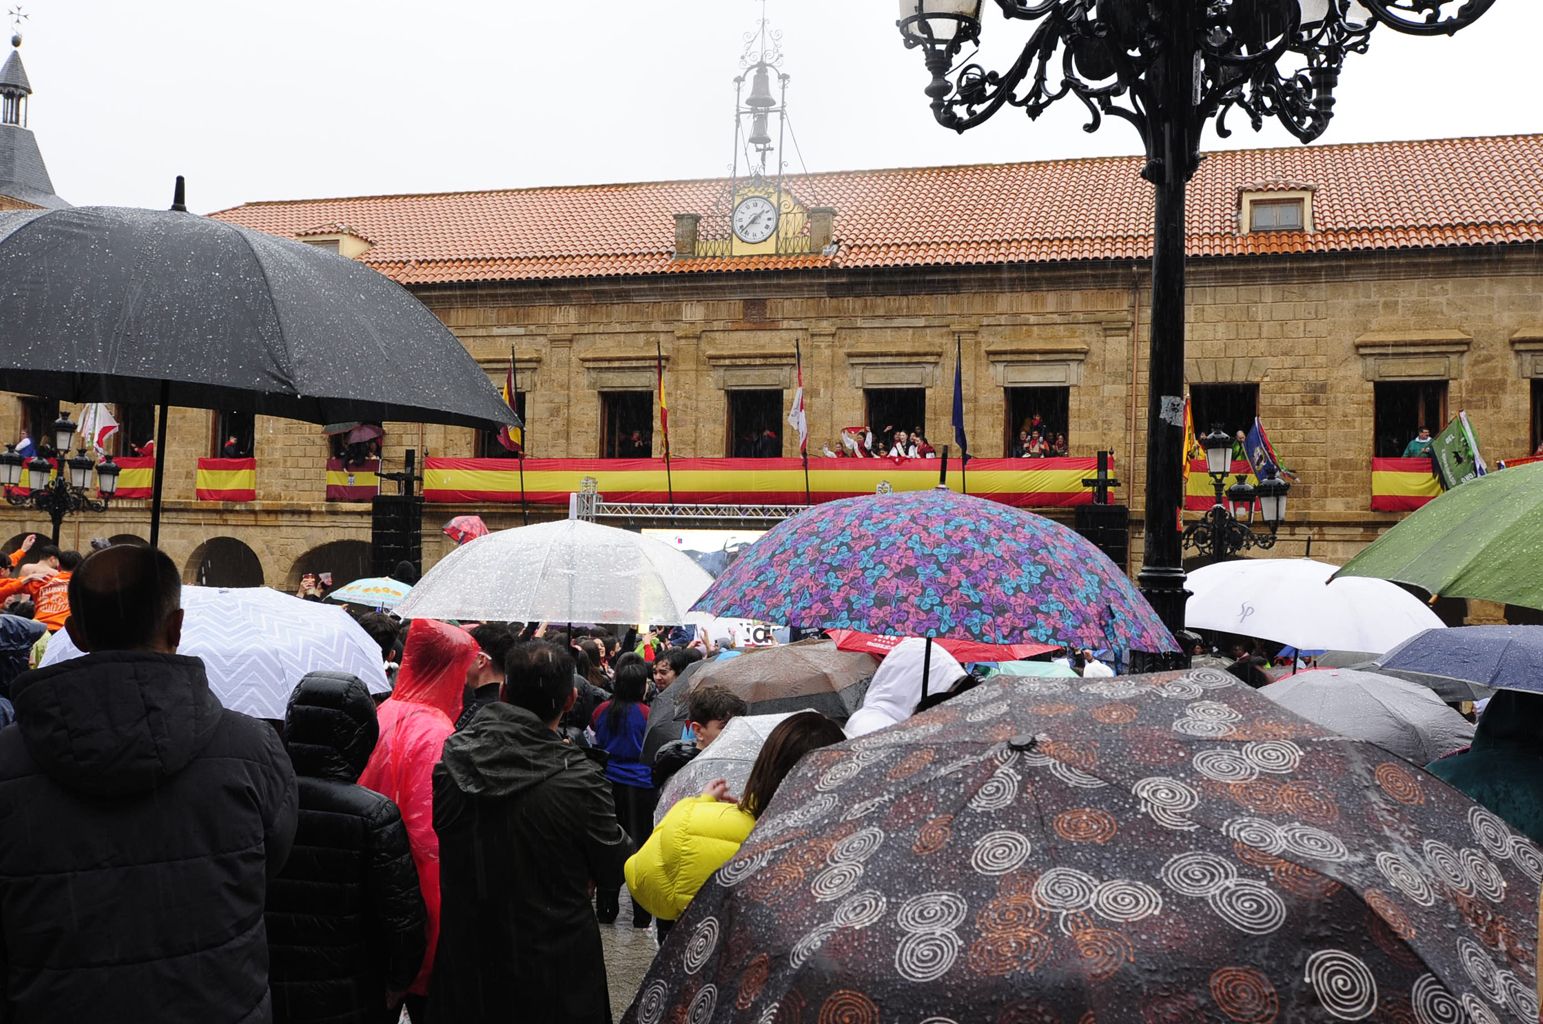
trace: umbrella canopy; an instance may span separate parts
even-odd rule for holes
[[[678,800],[701,793],[710,782],[721,778],[727,781],[730,795],[741,796],[755,761],[771,730],[796,711],[777,714],[740,716],[732,718],[710,745],[677,771],[662,789],[653,819],[656,826]]]
[[[1057,662],[1025,661],[1000,662],[993,670],[993,674],[1017,677],[1052,678],[1075,678],[1078,674],[1068,666]]]
[[[1439,692],[1446,688],[1467,687],[1465,695],[1446,699],[1476,699],[1488,694],[1487,688],[1543,692],[1543,626],[1467,626],[1447,629],[1429,630],[1411,638],[1379,659],[1374,670],[1425,683]]]
[[[442,528],[442,532],[459,545],[484,536],[490,532],[481,517],[476,515],[455,516]]]
[[[656,958],[624,1022],[705,1021],[1158,1021],[1536,1020],[1534,930],[1543,853],[1490,812],[1372,744],[1338,737],[1270,703],[1224,672],[1202,669],[1183,674],[1104,679],[1055,694],[1024,693],[1013,680],[992,681],[893,728],[807,755],[783,783],[746,843],[700,890]]]
[[[1306,558],[1302,559],[1244,559],[1207,565],[1190,573],[1185,584],[1192,594],[1186,605],[1186,626],[1262,638],[1303,649],[1386,651],[1418,632],[1442,626],[1441,620],[1420,600],[1386,580],[1347,578],[1331,581],[1338,567]]]
[[[697,607],[714,614],[759,617],[798,626],[855,630],[873,634],[977,640],[995,644],[1032,643],[1159,652],[1177,650],[1172,636],[1126,575],[1088,540],[1049,519],[991,501],[939,489],[837,500],[799,513],[762,536],[716,579]]]
[[[390,692],[379,645],[342,608],[297,598],[268,588],[228,589],[186,586],[181,591],[185,617],[179,654],[203,659],[211,690],[225,708],[260,718],[282,720],[292,691],[303,676],[313,671],[345,672],[361,679],[372,694]],[[52,637],[42,663],[45,667],[80,655],[65,630]]]
[[[1543,609],[1543,549],[1527,540],[1543,535],[1543,467],[1542,463],[1511,467],[1457,486],[1414,512],[1370,544],[1339,571],[1339,577],[1372,577],[1415,585],[1434,595],[1477,599]]]
[[[935,641],[937,646],[948,652],[961,662],[1001,662],[1027,658],[1059,649],[1056,645],[1036,643],[998,645],[966,640],[944,638]],[[829,630],[829,635],[840,650],[864,652],[882,659],[894,650],[905,638],[896,636],[883,636],[843,629]]]
[[[1260,693],[1288,710],[1341,735],[1373,743],[1420,766],[1470,745],[1475,727],[1443,702],[1430,688],[1399,678],[1348,669],[1304,671],[1260,689]]]
[[[459,546],[427,572],[396,611],[404,618],[428,618],[476,621],[523,621],[679,624],[712,579],[689,558],[663,542],[643,535],[574,518],[499,531]]]
[[[411,586],[389,577],[356,580],[329,593],[328,599],[375,608],[390,609],[396,607],[412,590]]]
[[[407,420],[474,426],[516,421],[489,378],[442,323],[407,291],[367,266],[312,246],[181,211],[78,207],[0,213],[0,370],[0,389],[42,394],[67,402],[141,402],[251,411],[323,424]]]

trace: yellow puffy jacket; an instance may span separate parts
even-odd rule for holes
[[[674,921],[681,916],[698,890],[717,869],[733,857],[757,821],[734,804],[696,795],[676,802],[640,850],[625,862],[625,877],[634,901],[659,919]]]

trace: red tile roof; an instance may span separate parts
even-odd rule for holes
[[[666,273],[958,265],[1140,259],[1151,255],[1151,190],[1138,176],[1142,161],[1133,157],[822,173],[787,179],[802,203],[835,207],[835,254],[673,260],[673,213],[700,212],[703,238],[723,235],[728,182],[722,179],[534,188],[517,190],[255,202],[212,215],[283,236],[298,236],[322,224],[342,223],[376,243],[361,260],[404,284],[629,276]],[[1207,156],[1190,187],[1188,212],[1189,253],[1198,257],[1515,244],[1543,242],[1543,134],[1218,152]],[[1286,183],[1313,186],[1315,232],[1237,233],[1240,188]]]

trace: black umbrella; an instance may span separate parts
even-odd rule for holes
[[[185,212],[180,178],[172,211],[93,207],[0,213],[0,389],[47,395],[65,402],[147,402],[161,405],[151,533],[158,531],[167,405],[248,411],[319,423],[397,420],[476,426],[519,422],[483,371],[439,320],[406,290],[368,267],[325,250]]]
[[[781,786],[744,846],[700,890],[660,951],[624,1023],[779,1021],[1245,1022],[1328,1021],[1537,1021],[1534,920],[1543,854],[1489,811],[1374,745],[1340,737],[1276,707],[1226,673],[1201,668],[1190,673],[1095,680],[995,680],[895,727],[808,754]]]

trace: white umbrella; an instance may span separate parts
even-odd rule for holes
[[[203,659],[212,692],[227,709],[266,719],[284,719],[289,696],[302,677],[315,670],[348,673],[361,679],[371,693],[390,692],[379,645],[340,607],[299,599],[268,588],[230,589],[184,586],[181,593],[185,617],[179,653]],[[81,655],[65,630],[53,635],[41,664],[46,667]]]
[[[1258,559],[1224,562],[1202,567],[1189,574],[1186,585],[1193,592],[1186,609],[1186,626],[1261,638],[1307,650],[1343,650],[1384,652],[1425,629],[1442,627],[1443,623],[1424,603],[1389,581],[1351,576],[1328,582],[1339,567],[1309,559]]]
[[[1344,736],[1369,741],[1420,766],[1471,744],[1475,727],[1441,700],[1430,688],[1403,679],[1350,669],[1304,671],[1262,688],[1259,692],[1284,708]]]
[[[574,518],[495,532],[458,547],[426,573],[395,612],[403,618],[431,618],[476,621],[529,621],[682,625],[691,606],[712,582],[711,577],[686,555],[651,537]]]
[[[411,593],[412,586],[388,577],[356,580],[329,593],[327,597],[332,600],[375,608],[392,609]]]
[[[730,720],[710,745],[677,771],[664,786],[654,813],[654,825],[658,825],[670,808],[681,799],[700,793],[712,781],[721,778],[727,781],[730,794],[736,797],[742,796],[753,765],[763,745],[775,727],[796,711],[780,714],[738,716]]]

